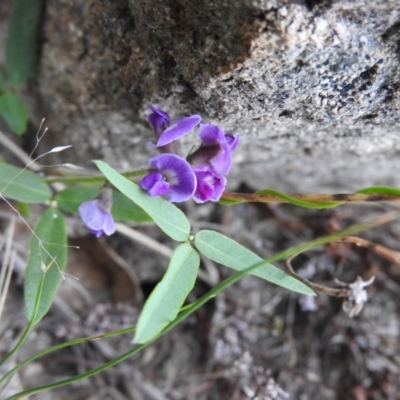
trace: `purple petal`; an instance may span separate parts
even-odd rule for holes
[[[166,194],[168,191],[170,186],[168,182],[166,182],[164,176],[159,172],[152,172],[140,179],[139,185],[142,189],[147,190],[150,196],[160,196]]]
[[[209,124],[201,124],[200,127],[199,132],[199,136],[203,144],[207,145],[211,144],[220,143],[226,142],[225,139],[223,130],[218,126],[217,125]]]
[[[220,198],[225,188],[226,182],[226,178],[218,173],[210,167],[206,166],[199,166],[193,167],[197,180],[197,185],[195,193],[193,197],[197,203],[202,203],[206,201],[218,201]]]
[[[105,234],[109,236],[110,235],[115,233],[115,226],[113,218],[110,212],[109,212],[107,213],[106,213],[103,225],[103,229]]]
[[[78,209],[82,220],[92,233],[96,234],[97,237],[101,236],[103,232],[109,235],[115,232],[115,228],[113,218],[110,212],[102,209],[99,205],[98,200],[91,200],[93,201],[88,201],[81,204]]]
[[[105,232],[101,229],[102,230],[96,230],[98,231],[91,229],[89,229],[90,232],[94,234],[97,238],[101,236],[103,236],[101,235]]]
[[[151,189],[157,182],[163,180],[163,175],[159,172],[151,172],[145,176],[140,180],[139,185],[141,188],[147,191]]]
[[[167,128],[161,135],[157,143],[156,147],[164,146],[176,140],[190,132],[194,127],[200,123],[201,119],[200,115],[193,115],[188,117],[177,120],[174,124]]]
[[[210,160],[210,164],[213,166],[216,171],[222,174],[226,175],[229,173],[231,166],[231,154],[229,150],[226,146],[223,146],[220,152],[214,157]]]
[[[152,105],[151,104],[150,108],[153,112],[148,116],[148,120],[152,125],[157,137],[159,137],[164,130],[169,126],[170,122],[170,118],[168,114],[164,111]]]
[[[231,166],[231,155],[230,144],[228,144],[226,136],[223,131],[219,126],[211,124],[201,124],[199,131],[199,136],[202,141],[201,147],[189,158],[196,165],[200,165],[204,164],[213,166],[216,172],[226,175],[229,173]],[[232,139],[229,136],[228,139],[232,146],[237,146]]]
[[[196,177],[189,163],[182,158],[174,154],[165,153],[151,158],[149,161],[150,168],[156,171],[149,174],[141,180],[140,185],[143,189],[148,190],[150,195],[150,190],[156,183],[163,182],[168,185],[167,190],[163,193],[155,193],[164,195],[170,202],[182,202],[191,198],[196,188]],[[160,187],[163,188],[167,186],[157,186],[156,190],[160,190]]]
[[[231,152],[234,151],[239,143],[239,136],[237,135],[225,134],[225,138],[226,142],[228,145]]]

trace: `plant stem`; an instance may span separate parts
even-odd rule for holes
[[[82,183],[91,184],[104,183],[107,179],[102,175],[97,176],[50,176],[45,178],[45,180],[48,184],[57,183]],[[144,175],[149,171],[146,170],[139,170],[135,171],[132,171],[120,174],[128,178],[136,177]]]
[[[43,289],[46,274],[43,272],[39,286],[34,308],[31,318],[27,327],[20,338],[17,343],[14,347],[5,357],[0,363],[0,366],[4,365],[18,350],[22,346],[28,335],[30,333],[36,322],[35,320],[39,307]]]
[[[9,378],[16,372],[24,366],[28,364],[36,359],[53,352],[67,347],[92,341],[107,338],[126,333],[131,332],[135,330],[136,326],[132,326],[130,327],[121,329],[89,337],[84,338],[80,338],[65,342],[55,346],[49,348],[37,353],[26,359],[21,362],[12,369],[5,374],[0,380],[0,384],[5,381]]]
[[[386,194],[374,194],[353,193],[349,194],[291,194],[290,197],[302,201],[313,203],[331,203],[338,202],[336,203],[357,202],[373,202],[400,201],[400,195]],[[221,199],[226,200],[242,202],[280,203],[290,203],[292,202],[279,196],[271,194],[245,193],[224,192]]]
[[[203,296],[197,301],[178,315],[161,333],[145,344],[139,345],[118,357],[98,367],[84,373],[71,378],[46,385],[26,390],[9,397],[7,400],[19,400],[30,395],[69,384],[94,375],[107,369],[123,361],[141,350],[180,323],[185,318],[197,310],[209,300],[216,295],[262,265],[266,262],[270,263],[281,260],[299,253],[337,240],[343,237],[350,236],[373,227],[387,223],[399,217],[400,213],[388,213],[366,222],[355,225],[342,231],[313,240],[304,244],[293,247],[278,253],[250,267],[231,276],[216,286]]]

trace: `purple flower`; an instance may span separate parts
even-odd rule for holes
[[[231,165],[231,153],[237,146],[240,137],[224,133],[222,129],[219,126],[211,124],[201,124],[199,132],[199,136],[202,142],[201,146],[198,149],[188,156],[188,161],[194,165],[207,165],[212,166],[217,173],[225,175],[229,173]]]
[[[173,124],[171,124],[169,115],[164,111],[153,106],[149,106],[153,112],[148,117],[149,122],[153,125],[154,131],[158,140],[155,145],[150,142],[150,146],[155,147],[163,147],[169,144],[190,132],[194,127],[200,123],[201,119],[200,115],[194,115],[177,119]]]
[[[202,203],[208,201],[218,201],[220,198],[225,188],[226,183],[226,179],[223,175],[219,174],[211,167],[202,165],[204,166],[196,166],[192,168],[196,176],[197,180],[197,185],[196,190],[193,197],[197,203]]]
[[[139,185],[142,189],[146,190],[150,196],[162,196],[167,198],[171,202],[184,202],[192,197],[196,188],[196,177],[190,165],[186,160],[174,154],[165,153],[156,156],[149,159],[149,166],[152,171],[140,180]]]
[[[109,188],[104,188],[96,200],[94,200],[85,202],[80,205],[78,209],[81,218],[84,223],[96,237],[100,237],[104,232],[107,236],[113,234],[115,230],[114,220],[110,211],[112,202],[112,190]]]
[[[157,138],[161,135],[161,134],[170,124],[170,118],[168,114],[164,111],[150,104],[150,108],[153,112],[148,116],[148,120],[152,125]]]
[[[238,135],[234,136],[230,134],[225,134],[225,138],[226,142],[228,145],[231,152],[235,150],[239,142],[239,137]]]

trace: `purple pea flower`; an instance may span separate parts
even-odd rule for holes
[[[149,166],[152,171],[140,180],[139,185],[142,189],[146,190],[150,196],[162,196],[171,202],[182,202],[186,201],[192,197],[196,188],[196,177],[189,163],[182,158],[174,154],[165,153],[156,156],[149,159]]]
[[[200,166],[195,166],[192,168],[196,176],[197,180],[197,185],[196,190],[193,196],[194,200],[198,203],[203,203],[207,201],[218,201],[222,195],[226,185],[226,178],[222,175],[217,173],[213,168],[209,166],[202,165]]]
[[[112,190],[109,188],[104,188],[97,198],[97,199],[85,202],[80,205],[78,209],[81,218],[84,223],[96,237],[100,237],[104,232],[107,236],[113,234],[115,230],[114,220],[110,211],[112,203]]]
[[[201,119],[200,115],[192,115],[188,117],[179,118],[171,125],[169,115],[164,111],[154,106],[150,106],[152,113],[149,115],[148,120],[152,125],[157,139],[157,144],[149,143],[150,147],[164,147],[171,144],[171,143],[190,132],[194,127],[200,123]],[[165,151],[170,151],[170,149],[166,147]]]
[[[150,108],[153,112],[148,116],[148,120],[152,125],[157,138],[161,135],[161,134],[170,124],[170,118],[168,114],[164,111],[150,104]]]
[[[232,151],[231,152],[235,150],[239,142],[239,137],[238,135],[234,136],[230,134],[225,134],[225,139],[230,151]]]
[[[192,165],[207,165],[212,166],[217,173],[225,175],[229,173],[231,165],[231,153],[237,146],[239,141],[239,137],[224,133],[222,129],[219,126],[211,124],[201,124],[199,132],[199,136],[202,142],[199,148],[189,155],[187,159]]]

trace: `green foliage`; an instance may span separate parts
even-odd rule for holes
[[[313,240],[277,253],[265,260],[269,262],[275,262],[311,249],[337,240],[346,236],[357,234],[378,225],[382,224],[381,217],[352,226],[342,231]],[[150,342],[146,342],[145,344],[136,346],[124,353],[100,366],[73,377],[23,391],[11,396],[8,400],[15,400],[44,391],[68,385],[92,376],[118,364],[144,349]],[[182,310],[171,323],[168,324],[162,332],[164,334],[176,326],[183,320],[201,307],[208,301],[222,291],[236,283],[254,268],[252,265],[249,269],[238,272],[224,280],[214,287],[195,302],[189,305]],[[14,373],[29,362],[51,352],[67,346],[67,345],[80,343],[82,341],[78,339],[75,341],[64,343],[36,354],[20,363],[1,378],[0,382],[5,381]]]
[[[138,206],[121,193],[117,191],[114,191],[113,196],[113,203],[111,211],[115,220],[129,221],[134,221],[140,223],[153,221],[149,215]],[[71,187],[64,190],[57,194],[56,199],[59,207],[64,211],[75,213],[77,213],[79,205],[86,201],[93,200],[99,193],[99,189],[90,187],[85,187],[78,186],[74,187]]]
[[[35,323],[39,322],[48,311],[52,303],[58,287],[62,280],[62,276],[60,271],[64,271],[66,266],[67,254],[67,239],[65,221],[63,216],[58,210],[52,209],[47,209],[41,216],[38,224],[35,230],[35,236],[32,237],[30,249],[30,255],[25,276],[25,284],[24,288],[27,318]],[[45,275],[44,283],[37,314],[34,317],[33,313],[41,281],[44,273]],[[45,272],[42,269],[49,267]]]
[[[12,0],[12,4],[10,18],[10,22],[7,43],[6,65],[9,78],[13,87],[17,88],[28,79],[35,65],[37,54],[37,35],[42,7],[42,0]]]
[[[91,187],[70,187],[63,190],[56,195],[56,200],[59,208],[64,211],[74,213],[78,213],[78,208],[82,203],[86,201],[93,200],[99,193],[99,189]]]
[[[11,92],[5,92],[0,95],[0,115],[4,120],[11,131],[19,135],[25,132],[28,122],[28,115],[25,107],[23,102],[18,96]]]
[[[304,208],[317,209],[331,208],[336,207],[344,203],[341,202],[312,202],[299,199],[279,191],[271,189],[264,189],[256,192],[257,194],[261,194],[272,195],[280,198],[290,203]]]
[[[237,200],[230,200],[221,198],[218,202],[219,204],[228,206],[243,203],[243,201]]]
[[[6,73],[3,67],[0,64],[0,92],[3,91],[6,85],[7,79]]]
[[[135,333],[134,342],[140,344],[148,342],[157,336],[167,325],[173,321],[178,314],[187,296],[193,287],[197,276],[200,260],[198,253],[187,243],[183,243],[176,248],[170,260],[168,268],[163,278],[157,285],[146,302],[138,320]]]
[[[153,220],[144,210],[134,203],[127,197],[119,191],[114,191],[114,198],[112,208],[112,212],[114,219],[118,220],[125,221],[129,220],[141,223],[148,222],[153,222]]]
[[[135,203],[146,212],[163,231],[173,239],[177,241],[185,241],[189,238],[190,230],[190,223],[184,214],[178,208],[161,197],[152,197],[140,189],[138,185],[134,183],[120,174],[103,161],[94,161],[96,165],[99,169],[111,183],[127,197]]]
[[[356,193],[365,194],[377,194],[377,195],[381,194],[390,195],[394,195],[399,196],[400,194],[400,189],[395,187],[383,186],[375,186],[371,187],[365,188],[356,192]]]
[[[248,273],[264,279],[272,283],[290,290],[303,294],[311,295],[315,294],[312,290],[302,283],[274,266],[266,262],[256,254],[247,249],[235,241],[217,232],[206,230],[202,230],[195,236],[195,243],[196,247],[203,255],[216,262],[238,271],[242,271],[256,264],[261,264],[253,271]]]
[[[50,189],[43,179],[36,174],[7,164],[2,164],[0,167],[0,193],[5,197],[25,203],[43,203],[50,199],[51,193]]]

